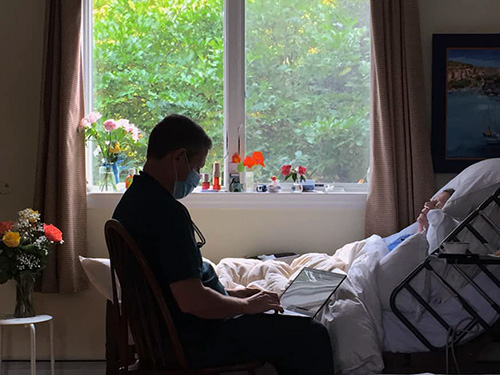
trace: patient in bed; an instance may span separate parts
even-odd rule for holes
[[[417,218],[418,228],[418,232],[413,232],[407,233],[399,237],[387,245],[390,252],[406,239],[416,233],[420,233],[427,229],[429,225],[427,217],[428,212],[433,209],[442,209],[445,204],[453,194],[456,191],[453,189],[447,189],[439,193],[435,197],[424,203],[424,206]]]

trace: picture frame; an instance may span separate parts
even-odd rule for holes
[[[440,173],[458,173],[468,166],[480,160],[496,157],[500,157],[500,34],[433,34],[432,94],[432,152],[434,171]]]

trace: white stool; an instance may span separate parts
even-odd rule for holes
[[[53,318],[49,315],[35,315],[37,316],[25,318],[0,317],[0,375],[2,374],[2,330],[3,326],[9,326],[22,325],[30,328],[31,357],[31,375],[36,375],[36,335],[35,324],[45,322],[49,322],[50,328],[50,347],[51,369],[51,375],[54,375],[55,371],[55,366],[53,346]]]

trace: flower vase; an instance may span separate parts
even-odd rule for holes
[[[99,183],[100,191],[108,191],[113,188],[113,191],[117,191],[117,187],[115,181],[115,176],[111,165],[105,165],[100,167],[99,168]]]
[[[15,318],[23,318],[35,316],[35,313],[33,301],[33,295],[35,279],[36,278],[34,274],[30,272],[20,272],[14,279],[16,283],[16,303],[14,315]]]
[[[254,172],[252,171],[246,171],[245,174],[245,188],[246,192],[253,192],[254,190]]]

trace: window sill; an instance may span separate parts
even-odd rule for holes
[[[345,209],[354,210],[364,210],[368,193],[365,191],[340,191],[338,192],[317,192],[295,193],[290,192],[268,193],[259,193],[255,192],[243,193],[219,192],[205,192],[193,193],[180,201],[190,209],[256,209],[305,210]],[[123,193],[121,192],[92,192],[87,194],[87,205],[89,209],[108,208],[114,208],[118,203]]]

